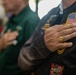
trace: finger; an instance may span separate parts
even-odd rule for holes
[[[66,29],[58,33],[62,36],[64,36],[70,34],[74,32],[76,32],[76,27],[74,28]]]
[[[4,47],[6,48],[7,47],[13,44],[16,44],[17,42],[14,43],[14,40],[11,40],[7,42]]]
[[[69,43],[66,42],[64,43],[62,43],[58,44],[57,48],[59,49],[71,47],[73,44],[72,42],[67,42]]]
[[[17,37],[18,36],[18,32],[14,31],[16,32],[11,32],[9,35],[9,37],[13,37],[13,36]]]
[[[70,24],[60,25],[60,27],[58,27],[58,30],[59,32],[63,30],[76,27],[76,23],[74,23]]]
[[[63,30],[76,27],[76,23],[71,23],[73,24],[65,24],[57,25],[50,27],[47,29],[46,30],[47,34],[48,33],[51,31],[52,33],[53,30],[59,32]]]
[[[15,45],[19,42],[16,40],[12,40],[14,41],[8,42],[8,45],[12,45],[11,44]]]
[[[11,31],[9,28],[7,32],[10,33]]]
[[[16,36],[12,36],[14,37],[9,37],[8,40],[8,42],[10,42],[16,39]]]
[[[15,30],[12,34],[12,35],[17,36],[18,36],[18,32],[16,31]]]
[[[7,47],[8,46],[13,44],[13,41],[11,41],[7,43]]]
[[[75,37],[76,37],[76,32],[73,33],[65,36],[63,36],[63,40],[64,42],[69,40]]]

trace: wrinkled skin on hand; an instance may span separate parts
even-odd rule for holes
[[[0,49],[3,49],[9,46],[13,43],[13,39],[14,40],[17,38],[18,34],[18,32],[17,31],[11,32],[11,30],[8,30],[7,33],[6,33],[1,37],[0,42]]]
[[[68,40],[75,37],[76,35],[76,23],[71,23],[73,24],[63,25],[56,25],[51,27],[47,29],[46,30],[44,33],[44,38],[45,44],[49,50],[53,52],[59,49],[70,47],[74,44],[71,42],[65,42]],[[65,41],[61,43],[61,41],[60,43],[58,39],[60,36],[64,37],[63,38],[63,41]]]

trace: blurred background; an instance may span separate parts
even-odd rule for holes
[[[58,6],[61,1],[62,0],[29,0],[29,5],[32,10],[37,13],[40,18],[40,19],[45,15],[53,8],[57,6]],[[2,5],[2,0],[0,0],[0,35],[4,29],[4,27],[7,21],[8,21],[8,17],[10,17],[10,14],[8,14],[6,15],[5,11]]]
[[[39,17],[40,17],[40,20],[44,15],[46,15],[50,10],[55,7],[58,6],[61,1],[61,0],[29,0],[29,5],[31,9],[38,14]],[[4,26],[8,20],[8,18],[10,14],[9,15],[7,14],[7,16],[7,17],[4,9],[2,5],[2,0],[0,0],[0,34],[3,31]],[[8,17],[7,16],[8,16]]]
[[[45,14],[47,14],[48,11],[52,9],[52,8],[57,6],[61,1],[62,0],[29,0],[29,4],[31,9],[38,14],[41,19]],[[0,0],[0,6],[2,4],[2,0]],[[2,10],[1,8],[0,10]]]
[[[38,13],[39,17],[41,18],[46,14],[48,14],[46,13],[54,7],[58,6],[58,4],[62,1],[60,0],[29,0],[29,3],[32,10]]]

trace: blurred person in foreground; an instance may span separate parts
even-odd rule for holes
[[[27,71],[33,70],[35,71],[34,75],[75,75],[76,73],[76,0],[62,0],[61,4],[57,7],[53,9],[46,15],[45,15],[39,24],[39,25],[36,30],[34,34],[30,40],[26,42],[21,50],[18,61],[19,65],[20,66],[22,70]]]
[[[3,30],[3,22],[5,17],[5,13],[4,9],[2,5],[0,5],[0,35]]]
[[[1,49],[0,52],[1,50],[0,55],[0,75],[29,75],[25,72],[21,71],[21,70],[18,66],[18,57],[20,50],[24,43],[25,42],[28,40],[34,31],[34,30],[37,25],[39,21],[39,18],[36,13],[33,12],[30,8],[28,4],[28,0],[3,0],[3,5],[5,9],[6,13],[12,13],[12,15],[9,19],[5,26],[4,30],[4,34],[9,33],[7,32],[12,32],[16,31],[18,35],[13,41],[11,40],[9,41],[13,43],[4,49],[4,48]],[[14,34],[11,35],[10,33],[11,37],[15,36],[14,35]],[[8,38],[6,39],[10,38],[8,34]],[[10,31],[7,30],[11,29],[10,30]],[[2,44],[3,46],[5,45],[3,44]]]
[[[17,31],[11,32],[11,30],[9,29],[6,34],[5,34],[2,36],[4,24],[4,21],[6,16],[5,15],[5,11],[3,6],[1,4],[0,6],[0,53],[1,51],[1,50],[7,47],[13,43],[12,41],[16,39],[18,35],[18,32]]]

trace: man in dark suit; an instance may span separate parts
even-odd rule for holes
[[[76,15],[76,0],[62,0],[61,4],[57,7],[53,9],[50,11],[49,12],[46,16],[44,16],[40,23],[31,39],[25,43],[25,44],[21,50],[18,61],[19,63],[19,67],[20,65],[21,69],[26,71],[33,70],[35,71],[35,75],[72,75],[76,74],[76,17],[75,19]]]

